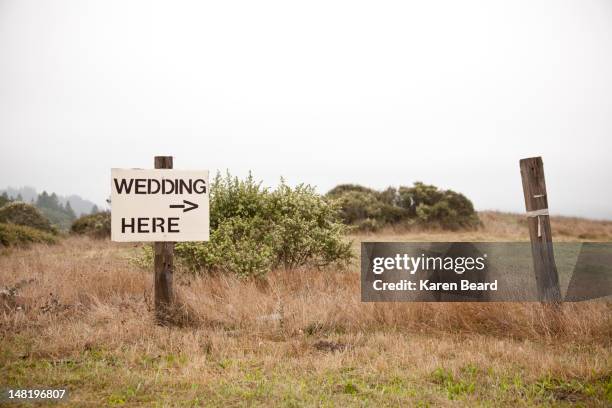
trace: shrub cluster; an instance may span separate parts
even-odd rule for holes
[[[387,225],[392,225],[400,223],[410,225],[416,224],[454,230],[464,228],[469,229],[479,226],[480,222],[471,202],[462,194],[449,190],[441,190],[434,186],[417,182],[411,187],[401,186],[397,189],[391,187],[383,191],[377,191],[363,186],[346,184],[338,186],[328,192],[326,196],[340,206],[340,214],[344,222],[361,230],[375,230]]]
[[[209,242],[190,242],[177,244],[175,250],[178,259],[194,271],[215,271],[230,272],[245,276],[258,276],[276,267],[294,268],[306,265],[320,267],[336,263],[340,264],[348,262],[352,256],[349,243],[344,238],[346,228],[339,218],[337,206],[322,199],[311,186],[301,185],[293,188],[282,182],[278,188],[272,191],[263,187],[250,176],[243,181],[228,174],[222,178],[218,173],[210,189],[210,220],[211,234]]]
[[[57,243],[57,237],[50,233],[26,226],[7,223],[0,223],[0,246],[10,247],[11,246],[27,246],[28,244],[39,243],[53,244]]]
[[[71,227],[71,232],[76,234],[85,235],[95,238],[109,238],[111,234],[111,217],[110,212],[99,212],[97,213],[83,216],[74,221]]]
[[[480,221],[471,201],[462,194],[449,190],[441,190],[432,185],[427,185],[420,182],[416,182],[413,187],[400,187],[398,192],[399,206],[407,210],[409,217],[415,217],[420,223],[427,224],[438,224],[440,227],[453,230],[464,228],[474,228],[480,226]]]
[[[56,229],[51,225],[50,221],[41,214],[38,209],[31,205],[21,202],[11,202],[0,208],[0,223],[13,224],[33,228],[45,232],[53,234],[57,234]]]
[[[340,185],[329,191],[326,197],[331,198],[339,206],[341,219],[347,224],[354,226],[358,229],[363,230],[375,230],[385,225],[396,223],[401,221],[405,215],[405,211],[401,208],[395,205],[395,191],[390,189],[380,192],[358,185]]]
[[[11,202],[12,201],[9,197],[7,193],[8,192],[2,192],[4,193],[0,194],[0,207],[1,207]]]

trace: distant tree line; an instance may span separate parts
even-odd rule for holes
[[[72,224],[77,218],[77,216],[69,200],[64,205],[56,193],[48,193],[44,191],[35,198],[37,199],[32,198],[30,204],[36,207],[41,213],[45,217],[55,226],[60,230],[68,231]],[[12,202],[23,202],[24,200],[20,192],[12,199],[5,190],[0,196],[0,207]],[[90,214],[95,214],[100,212],[97,206],[94,204]]]
[[[64,195],[57,194],[58,201],[65,207],[68,201],[69,201],[72,208],[77,217],[90,214],[95,203],[76,194]],[[19,187],[20,188],[8,187],[4,189],[0,189],[0,196],[6,191],[8,198],[18,201],[22,201],[31,204],[35,205],[40,194],[36,190],[35,188],[29,186]],[[51,196],[51,191],[47,193]],[[99,210],[93,210],[97,212]]]
[[[37,198],[34,204],[42,213],[45,216],[51,221],[51,223],[57,226],[62,230],[68,230],[73,222],[77,217],[69,201],[68,200],[64,206],[59,200],[59,199],[55,193],[49,194],[44,190]]]

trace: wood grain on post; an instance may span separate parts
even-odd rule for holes
[[[545,302],[559,303],[561,299],[558,275],[554,257],[550,220],[548,214],[548,202],[542,157],[520,159],[520,166],[527,216],[537,288],[540,301]]]
[[[174,242],[155,242],[154,247],[154,263],[155,273],[154,292],[155,312],[158,322],[162,322],[167,318],[170,306],[172,305],[174,300],[173,285],[173,277],[174,265],[173,261],[174,253]],[[156,156],[154,160],[155,169],[173,169],[173,156]]]

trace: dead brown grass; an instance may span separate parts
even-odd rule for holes
[[[361,233],[354,235],[359,239],[383,241],[464,241],[498,242],[529,241],[526,217],[522,215],[492,211],[483,211],[478,213],[483,225],[476,230],[454,231],[435,230],[416,227],[409,229],[402,227],[397,228],[391,227],[371,233]],[[601,221],[570,217],[551,216],[551,225],[555,241],[612,241],[612,221]]]
[[[346,271],[312,270],[274,271],[264,280],[246,280],[226,275],[188,277],[178,270],[176,284],[182,307],[174,317],[175,327],[159,327],[152,318],[152,275],[129,262],[139,247],[73,236],[56,246],[37,245],[31,248],[6,251],[0,255],[0,287],[22,285],[9,304],[5,296],[0,322],[1,361],[8,366],[0,383],[29,382],[15,372],[21,361],[28,362],[30,383],[55,375],[64,383],[71,369],[36,369],[36,361],[74,362],[79,365],[96,350],[119,361],[115,374],[99,372],[103,379],[78,380],[74,397],[83,402],[108,402],[117,392],[135,381],[127,371],[141,369],[138,392],[162,398],[160,391],[172,386],[197,383],[206,388],[206,397],[230,406],[242,399],[217,395],[208,389],[230,378],[240,383],[248,373],[259,372],[269,381],[284,374],[288,381],[313,381],[313,394],[329,373],[338,373],[344,385],[344,369],[351,366],[360,390],[375,387],[368,381],[377,376],[391,383],[397,375],[406,379],[403,387],[424,387],[415,394],[429,405],[452,405],[449,398],[432,390],[431,373],[441,368],[460,377],[466,367],[478,367],[484,387],[496,387],[505,377],[520,374],[522,382],[535,383],[548,376],[561,381],[609,381],[612,365],[612,305],[603,301],[563,305],[560,318],[553,322],[543,307],[536,303],[456,304],[361,303],[357,267]],[[387,233],[397,240],[450,239],[512,240],[525,238],[521,221],[510,215],[486,212],[482,217],[485,225],[482,231],[449,235],[424,231],[394,235],[390,230],[370,239],[387,240]],[[580,235],[610,236],[612,228],[608,223],[581,223],[573,219],[553,219],[553,227]],[[169,355],[183,356],[179,363],[166,364],[156,378],[143,361]],[[521,395],[497,396],[484,391],[481,397],[467,394],[468,400],[499,398],[507,406]],[[102,390],[102,400],[90,396],[92,389]],[[255,401],[276,401],[285,395]],[[201,394],[189,391],[185,394],[190,398]],[[314,405],[322,403],[309,393]],[[336,396],[334,387],[326,391]],[[345,399],[333,402],[342,405]]]

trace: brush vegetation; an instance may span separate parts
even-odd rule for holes
[[[110,238],[111,234],[111,217],[110,212],[100,212],[80,217],[73,222],[70,229],[72,233],[80,235],[86,235],[95,238],[103,239],[104,238]]]
[[[13,224],[28,227],[52,234],[56,234],[57,230],[52,226],[50,222],[37,208],[32,205],[21,202],[11,202],[0,207],[0,223]]]
[[[48,220],[38,212],[36,208],[27,204],[20,202],[14,202],[8,198],[8,194],[4,193],[0,196],[0,247],[12,247],[19,246],[23,247],[35,243],[53,244],[57,242],[56,232],[52,227]]]
[[[193,271],[228,272],[243,276],[260,276],[276,268],[293,269],[306,266],[321,268],[334,264],[340,267],[351,259],[350,245],[345,239],[346,228],[339,219],[337,207],[320,197],[311,186],[301,184],[293,188],[283,182],[274,190],[266,189],[250,175],[244,181],[228,173],[224,178],[218,173],[211,187],[210,206],[210,241],[182,243],[176,245],[175,253],[181,262]],[[151,260],[151,249],[144,254],[145,259]]]
[[[4,193],[0,194],[0,208],[9,203],[12,202],[12,201],[6,192],[2,192]]]
[[[0,223],[0,246],[6,247],[25,246],[36,243],[53,244],[57,243],[58,239],[56,235],[33,228],[14,224]]]
[[[391,225],[416,226],[449,230],[472,229],[481,226],[480,221],[471,201],[462,194],[449,190],[442,190],[432,185],[417,182],[411,187],[401,186],[397,188],[390,187],[383,191],[379,191],[358,185],[346,184],[337,186],[328,192],[326,196],[340,206],[341,216],[344,222],[355,227],[359,230],[372,231]]]

